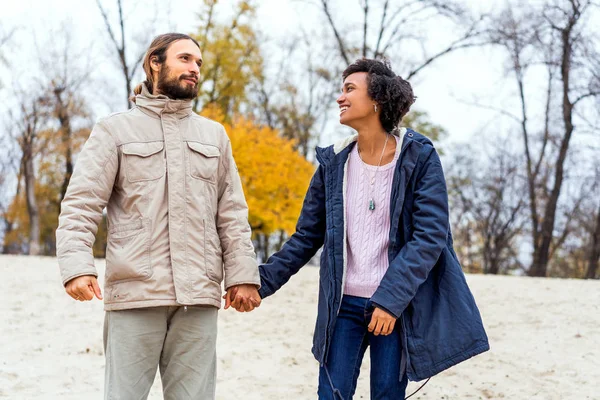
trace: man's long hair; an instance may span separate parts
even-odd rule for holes
[[[200,48],[198,42],[193,38],[188,35],[179,33],[165,33],[154,38],[145,55],[143,63],[143,68],[146,74],[146,80],[142,83],[136,86],[133,91],[134,95],[129,99],[135,103],[135,96],[141,93],[143,84],[147,84],[146,85],[151,94],[155,83],[154,82],[153,72],[150,63],[152,58],[156,56],[157,60],[162,65],[166,59],[166,53],[171,44],[180,40],[191,40]]]

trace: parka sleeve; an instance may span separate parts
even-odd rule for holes
[[[416,181],[412,218],[414,230],[412,236],[392,261],[378,288],[370,300],[380,306],[398,318],[414,297],[420,285],[426,280],[429,273],[436,263],[446,245],[449,226],[448,199],[446,184],[440,159],[433,146],[424,146],[424,150],[429,152],[423,155],[425,160],[417,176]]]
[[[219,192],[216,222],[216,226],[223,251],[224,277],[225,289],[242,284],[252,284],[260,287],[260,281],[256,256],[251,238],[251,228],[248,221],[248,207],[244,194],[240,177],[232,153],[231,144],[228,139],[222,159],[222,172],[219,178]]]
[[[103,123],[99,122],[94,127],[91,134],[77,158],[73,174],[70,179],[67,191],[61,205],[61,211],[56,235],[57,257],[63,284],[77,277],[87,275],[98,276],[94,263],[93,252],[93,246],[99,223],[102,219],[102,212],[111,195],[118,170],[117,144],[113,137]]]
[[[319,166],[310,183],[296,227],[296,231],[284,245],[281,250],[272,255],[265,264],[259,267],[262,287],[259,292],[262,298],[272,295],[282,286],[302,267],[313,257],[324,242],[326,227],[325,189],[322,166]]]

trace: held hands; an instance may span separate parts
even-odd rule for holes
[[[369,332],[373,332],[376,336],[380,335],[386,336],[392,333],[396,322],[396,317],[381,309],[375,306],[370,323],[368,327]]]
[[[83,301],[89,301],[93,299],[95,295],[99,300],[103,299],[99,285],[95,276],[87,275],[74,278],[72,280],[68,281],[65,287],[67,294],[76,300]]]
[[[226,300],[225,309],[232,307],[239,312],[249,312],[261,305],[261,299],[255,285],[249,284],[240,284],[242,285],[233,286],[228,289],[226,294],[222,297]]]

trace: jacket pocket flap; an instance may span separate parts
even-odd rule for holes
[[[220,154],[219,149],[215,146],[202,144],[197,142],[187,142],[189,148],[195,152],[199,153],[205,156],[206,157],[218,157]]]
[[[141,157],[147,157],[151,155],[155,154],[163,150],[164,146],[164,142],[149,142],[147,143],[133,143],[123,144],[122,149],[123,154],[140,156]]]

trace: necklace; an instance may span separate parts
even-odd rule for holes
[[[370,182],[370,191],[371,195],[369,201],[368,209],[371,211],[375,211],[375,203],[373,193],[374,193],[374,189],[375,179],[379,170],[387,144],[390,135],[386,133],[386,139],[382,151],[379,162],[375,171],[374,175],[371,177]],[[360,148],[358,148],[358,154],[361,161],[365,164],[360,154]]]

